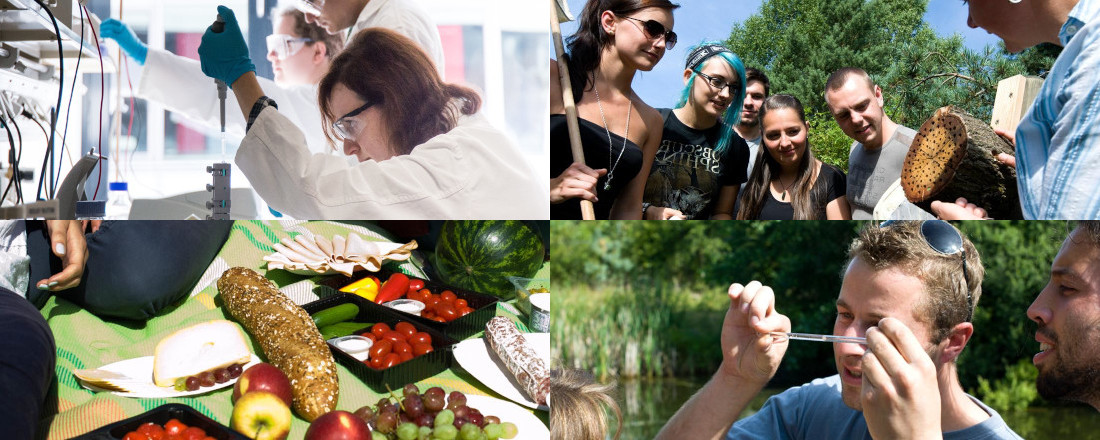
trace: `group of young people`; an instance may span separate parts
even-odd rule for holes
[[[704,42],[691,49],[685,63],[682,99],[671,109],[653,109],[631,89],[637,71],[650,71],[676,42],[673,13],[679,6],[667,0],[589,0],[580,15],[578,29],[568,40],[567,62],[581,133],[585,163],[575,161],[571,153],[557,63],[551,63],[551,219],[580,219],[580,200],[592,201],[597,219],[880,219],[986,218],[985,210],[961,198],[953,203],[932,202],[931,213],[887,196],[900,177],[905,157],[916,131],[893,122],[883,111],[884,92],[862,68],[846,67],[833,71],[822,91],[836,123],[852,141],[848,173],[815,158],[808,141],[808,126],[800,99],[789,94],[770,94],[771,85],[763,71],[744,65],[737,55],[719,43]],[[1092,55],[1100,44],[1095,28],[1100,25],[1100,2],[1093,0],[1063,0],[1048,2],[970,1],[969,26],[985,28],[1003,38],[1009,51],[1019,51],[1047,41],[1066,46],[1036,100],[1014,137],[1018,140],[1020,201],[1026,218],[1100,218],[1100,201],[1091,189],[1100,179],[1089,164],[1100,164],[1100,120],[1093,108],[1100,103],[1098,82],[1085,66],[1100,64]],[[1001,161],[1016,167],[1016,157],[1003,157]]]
[[[298,0],[277,14],[273,34],[267,38],[267,58],[274,65],[275,81],[258,78],[234,11],[223,6],[209,13],[224,20],[224,32],[208,28],[202,37],[198,61],[145,46],[124,23],[107,19],[101,27],[105,37],[115,40],[130,57],[143,66],[137,94],[213,127],[219,127],[218,99],[212,78],[221,80],[232,89],[227,98],[226,130],[244,138],[233,162],[272,209],[296,218],[449,219],[546,218],[545,191],[514,142],[480,113],[481,99],[476,90],[444,80],[443,48],[436,24],[415,3],[390,0],[356,0],[340,1]],[[351,160],[331,154],[340,148]]]

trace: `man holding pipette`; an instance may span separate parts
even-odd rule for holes
[[[713,378],[675,414],[658,435],[659,439],[701,438],[724,439],[892,439],[925,438],[964,439],[1019,438],[995,411],[965,392],[958,379],[956,360],[974,333],[971,319],[980,294],[984,270],[976,248],[950,224],[937,220],[922,222],[897,222],[864,228],[852,244],[837,304],[833,335],[846,338],[863,337],[863,341],[818,335],[790,334],[790,319],[776,311],[775,292],[755,280],[747,285],[733,284],[729,290],[730,305],[722,329],[723,360]],[[790,343],[805,344],[801,338],[833,343],[837,375],[815,380],[771,397],[755,415],[733,422],[774,375]],[[913,435],[926,427],[938,427],[924,436]]]

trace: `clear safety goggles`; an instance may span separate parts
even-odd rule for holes
[[[302,12],[316,16],[320,16],[325,2],[325,0],[297,0],[295,3],[295,7]]]
[[[276,56],[279,60],[283,60],[297,53],[307,43],[315,41],[308,38],[297,38],[289,35],[281,34],[271,34],[266,39],[267,49],[268,53],[274,52]]]
[[[359,114],[375,104],[373,102],[367,101],[365,104],[346,114],[334,122],[332,126],[335,132],[341,141],[348,140],[354,141],[359,135],[364,127],[364,123],[354,118]]]

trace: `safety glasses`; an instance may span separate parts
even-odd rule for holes
[[[274,52],[276,56],[279,60],[283,60],[297,53],[307,43],[315,41],[309,38],[297,38],[289,35],[281,34],[271,34],[266,39],[266,44],[268,53]]]
[[[677,34],[670,30],[666,30],[663,24],[655,20],[642,20],[631,17],[622,17],[641,23],[642,25],[642,29],[649,39],[655,40],[663,36],[665,40],[666,49],[671,50],[677,44]]]
[[[942,220],[926,220],[921,222],[920,229],[923,240],[933,250],[944,255],[961,254],[962,269],[965,285],[964,289],[967,297],[968,314],[967,321],[971,321],[973,317],[973,307],[970,293],[966,262],[966,255],[962,237],[958,230],[949,223]],[[897,223],[891,220],[879,224],[883,229]]]
[[[325,2],[325,0],[298,0],[293,3],[297,9],[304,13],[316,16],[320,16]]]
[[[369,101],[363,105],[348,113],[335,121],[332,126],[335,132],[341,141],[348,140],[355,141],[363,129],[363,124],[358,120],[353,118],[375,104]]]
[[[720,92],[725,88],[729,88],[731,96],[736,96],[739,90],[739,84],[731,82],[728,83],[719,78],[713,77],[698,71],[693,71],[698,75],[705,79],[708,84],[715,89]]]

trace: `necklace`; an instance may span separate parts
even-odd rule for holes
[[[608,138],[609,148],[609,163],[611,167],[607,175],[603,188],[604,192],[610,190],[613,177],[618,163],[626,147],[629,133],[629,124],[633,101],[628,99],[628,109],[626,123],[626,132],[624,136],[623,144],[618,156],[611,165],[611,158],[613,147],[611,136],[602,106],[598,92],[598,85],[594,85],[593,89],[595,92],[597,102],[604,128]],[[598,75],[594,79],[598,79]]]
[[[781,196],[780,200],[783,201],[787,201],[787,197],[789,188],[797,181],[797,178],[792,180],[791,184],[788,184],[784,189],[781,194]],[[780,182],[779,182],[781,187],[783,184],[782,177],[779,177]]]

